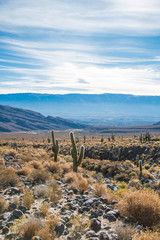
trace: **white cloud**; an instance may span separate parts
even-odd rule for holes
[[[160,2],[157,0],[148,1],[150,0],[110,0],[106,1],[102,0],[97,1],[93,0],[80,1],[68,0],[41,0],[37,1],[27,0],[28,1],[22,0],[10,1],[6,0],[1,6],[0,23],[1,29],[7,29],[10,31],[18,31],[17,27],[22,27],[21,31],[23,31],[24,27],[32,27],[37,28],[37,32],[44,29],[50,29],[75,32],[77,34],[99,33],[126,34],[136,35],[147,34],[154,34],[160,31]]]

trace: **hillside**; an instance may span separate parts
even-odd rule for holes
[[[49,116],[46,117],[41,114],[40,113],[29,110],[25,110],[20,108],[16,108],[8,106],[0,105],[0,132],[7,132],[20,131],[41,130],[52,130],[50,129],[57,130],[62,130],[75,128],[80,129],[85,128],[85,125],[73,122],[62,118]]]

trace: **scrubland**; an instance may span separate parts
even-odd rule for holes
[[[47,138],[21,139],[0,139],[0,239],[12,239],[23,240],[40,239],[45,240],[60,239],[75,240],[73,239],[114,240],[156,240],[160,239],[160,137],[156,137],[152,136],[148,139],[143,139],[138,136],[128,137],[112,136],[76,136],[75,139],[78,151],[83,144],[85,148],[84,158],[78,168],[77,172],[73,171],[73,160],[71,152],[72,145],[69,137],[60,137],[55,134],[55,138],[58,139],[59,153],[58,151],[57,161],[55,161],[51,135]]]

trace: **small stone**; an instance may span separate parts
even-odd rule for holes
[[[96,231],[91,230],[93,231],[88,231],[86,234],[86,238],[95,237],[97,237],[96,233],[94,232]]]
[[[10,203],[8,207],[8,211],[14,211],[12,210],[16,209],[16,204],[14,203]]]
[[[101,232],[99,235],[99,240],[110,240],[110,239],[107,233],[105,232]]]
[[[59,237],[63,234],[64,230],[64,224],[62,223],[60,223],[55,227],[56,235]]]
[[[5,226],[4,226],[2,230],[2,234],[7,234],[9,232],[9,228]]]
[[[91,212],[90,210],[90,214],[89,218],[98,218],[98,213],[96,211],[92,210]]]
[[[115,215],[109,212],[108,213],[103,215],[104,218],[109,220],[111,222],[116,221],[116,219]]]
[[[101,228],[101,221],[98,219],[94,218],[92,219],[91,220],[91,226],[90,226],[92,230],[95,230],[93,231],[98,232]]]
[[[24,213],[20,210],[17,209],[13,211],[13,216],[16,218],[20,218],[23,214]]]

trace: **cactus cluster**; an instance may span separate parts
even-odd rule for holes
[[[54,161],[57,162],[57,158],[59,150],[58,140],[55,140],[54,136],[54,132],[53,130],[51,134],[52,136],[52,141],[53,147],[52,145],[52,150],[54,154]]]
[[[78,153],[77,146],[76,148],[76,143],[75,139],[74,134],[73,132],[70,132],[70,137],[72,145],[71,152],[71,153],[73,160],[73,171],[76,172],[77,172],[78,168],[78,167],[81,163],[84,157],[84,153],[85,149],[83,145],[80,147],[80,151],[78,155]]]

